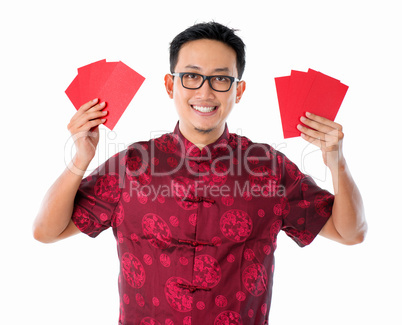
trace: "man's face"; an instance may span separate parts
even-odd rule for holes
[[[226,120],[235,103],[239,101],[245,89],[245,85],[244,81],[238,83],[234,82],[228,92],[217,92],[212,89],[206,80],[200,89],[193,90],[184,88],[179,77],[173,77],[166,74],[165,81],[166,88],[170,97],[174,99],[175,104],[179,117],[179,123],[180,129],[184,136],[191,140],[196,139],[207,139],[216,140],[223,132]],[[189,42],[183,45],[179,52],[178,61],[174,72],[178,73],[183,72],[189,72],[196,73],[208,76],[213,75],[222,75],[231,76],[237,78],[238,76],[236,64],[236,53],[232,48],[221,42],[213,40],[204,39]]]

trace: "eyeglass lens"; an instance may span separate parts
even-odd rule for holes
[[[232,81],[228,77],[224,76],[212,76],[210,79],[210,84],[213,89],[219,91],[226,91],[230,89]],[[183,86],[187,88],[194,89],[200,88],[204,80],[202,76],[201,75],[193,74],[187,73],[189,74],[183,74],[182,78]]]

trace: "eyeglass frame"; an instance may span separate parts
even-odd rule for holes
[[[200,89],[203,85],[206,80],[208,80],[208,83],[211,89],[218,92],[228,92],[231,88],[234,82],[238,82],[241,80],[239,79],[231,76],[223,75],[216,75],[206,76],[201,74],[189,72],[182,72],[178,73],[172,73],[172,76],[180,77],[183,88],[193,90]],[[182,77],[186,74],[190,74],[199,76],[203,78],[203,80],[200,86],[196,88],[193,88],[185,87],[183,82],[183,78]],[[231,82],[229,88],[226,90],[217,90],[213,87],[210,79],[215,77],[221,77],[228,78]]]

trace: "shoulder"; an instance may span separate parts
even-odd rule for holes
[[[240,151],[241,150],[245,156],[250,157],[263,157],[277,160],[281,163],[287,158],[283,153],[278,150],[274,149],[274,147],[266,143],[254,142],[247,137],[233,133],[230,133],[229,140],[229,144],[232,148],[236,148]]]
[[[284,178],[293,181],[303,180],[307,175],[301,172],[298,166],[288,158],[285,154],[280,151],[275,149],[272,145],[266,143],[254,142],[247,137],[235,134],[230,134],[230,143],[232,143],[231,147],[238,149],[233,151],[237,160],[241,159],[245,166],[248,166],[249,170],[259,170],[257,171],[267,170],[280,178]]]
[[[158,136],[148,140],[135,142],[129,145],[127,149],[127,154],[130,155],[146,152],[151,152],[156,148],[163,151],[171,151],[175,149],[179,144],[178,136],[172,132],[168,133],[164,133]]]

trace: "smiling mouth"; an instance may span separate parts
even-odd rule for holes
[[[204,113],[208,113],[214,111],[219,106],[199,106],[191,105],[192,108],[200,112]]]

